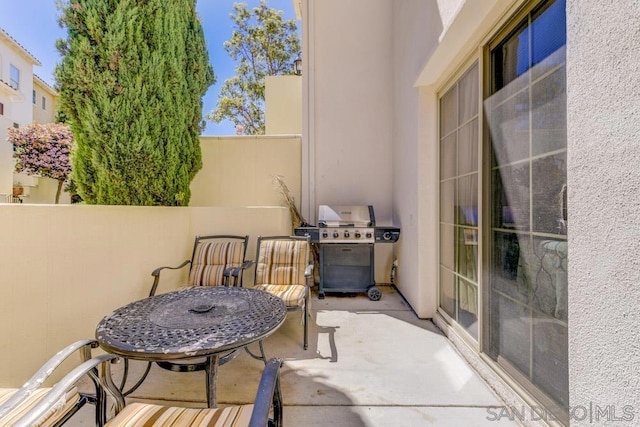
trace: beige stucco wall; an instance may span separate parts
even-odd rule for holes
[[[27,176],[24,174],[14,174],[14,182],[20,182],[25,185],[24,190],[24,196],[23,203],[34,204],[55,204],[55,198],[58,186],[58,181],[54,179],[34,176]],[[64,191],[65,184],[63,184],[59,201],[60,204],[70,204],[70,194]]]
[[[285,206],[284,200],[274,182],[273,175],[281,175],[296,201],[300,201],[300,135],[275,135],[273,136],[201,136],[202,160],[203,166],[191,183],[192,198],[189,206]]]
[[[637,425],[640,414],[640,352],[638,348],[640,337],[638,302],[640,298],[640,271],[638,267],[640,248],[640,146],[639,142],[640,128],[640,34],[637,29],[640,21],[640,8],[636,0],[621,0],[616,3],[616,7],[603,7],[601,2],[594,0],[567,0],[567,105],[569,240],[569,380],[571,405],[613,407],[617,416],[622,417],[624,408],[630,409],[636,417],[620,424]],[[581,421],[574,419],[571,426],[591,425],[588,418]]]
[[[392,192],[393,124],[393,96],[391,83],[393,79],[392,48],[392,2],[388,0],[310,0],[307,5],[310,9],[303,42],[314,47],[304,56],[303,76],[306,80],[306,123],[305,140],[309,151],[308,158],[303,161],[308,180],[304,192],[311,198],[303,205],[303,212],[315,221],[318,204],[373,204],[379,224],[389,224],[392,220],[391,196]]]
[[[258,235],[288,235],[290,220],[288,209],[279,207],[233,208],[210,207],[196,208],[97,206],[77,205],[55,206],[15,205],[0,205],[0,387],[19,386],[49,357],[62,347],[78,339],[93,337],[96,323],[110,311],[129,302],[146,297],[152,284],[151,270],[162,265],[176,265],[190,257],[194,236],[198,234],[250,234],[250,243],[247,254],[248,259],[255,259],[255,242]],[[187,271],[165,273],[159,291],[171,290],[180,283]]]
[[[437,4],[418,0],[394,2],[394,117],[393,198],[394,220],[402,229],[402,239],[395,245],[399,261],[398,287],[420,317],[432,317],[437,306],[437,278],[438,258],[436,240],[438,233],[438,167],[439,159],[437,139],[433,88],[416,88],[414,83],[424,64],[437,45],[443,26],[442,18]]]
[[[303,3],[303,90],[302,213],[312,223],[316,222],[317,210],[319,204],[374,205],[377,225],[395,225],[392,209],[393,129],[393,111],[392,16],[393,2],[388,0],[308,0]],[[395,258],[394,245],[380,244],[375,248],[375,281],[388,284],[391,265]]]
[[[302,131],[302,77],[293,75],[283,75],[279,76],[267,76],[265,79],[265,135],[293,134],[299,135]]]

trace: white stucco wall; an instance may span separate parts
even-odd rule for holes
[[[303,48],[303,89],[302,214],[312,223],[316,222],[317,210],[319,204],[350,205],[374,205],[377,225],[393,225],[392,192],[393,172],[393,64],[391,59],[393,43],[393,0],[308,0],[304,3]],[[375,279],[377,283],[388,283],[391,266],[394,258],[392,245],[382,244],[375,248]]]
[[[393,108],[392,79],[393,75],[392,52],[392,0],[309,0],[308,5],[312,9],[306,31],[310,31],[308,42],[313,45],[312,58],[305,57],[304,71],[313,89],[311,97],[306,99],[314,128],[307,134],[313,168],[309,192],[314,199],[305,208],[310,217],[315,219],[318,204],[372,204],[379,224],[389,224],[392,219],[391,195],[392,191],[392,134]]]
[[[442,18],[436,3],[417,0],[394,2],[394,39],[393,52],[394,74],[393,86],[394,100],[394,125],[393,192],[394,222],[402,228],[402,238],[396,245],[396,256],[398,260],[397,286],[420,317],[433,317],[437,306],[437,247],[436,242],[438,226],[438,156],[436,126],[426,124],[429,117],[435,117],[438,111],[433,111],[433,102],[424,102],[430,97],[424,92],[420,97],[420,90],[414,84],[425,62],[436,46],[443,27]]]
[[[7,34],[0,30],[0,78],[2,87],[0,89],[0,100],[4,105],[4,114],[0,118],[0,193],[11,193],[13,178],[13,168],[14,162],[12,157],[13,151],[11,145],[6,142],[7,133],[6,129],[16,123],[21,127],[31,123],[33,114],[31,99],[33,84],[33,65],[39,65],[34,58],[30,56],[10,38]],[[16,91],[8,86],[10,78],[10,65],[16,66],[20,71],[20,88]]]
[[[635,0],[619,0],[614,7],[604,7],[599,0],[567,0],[567,80],[569,247],[569,318],[570,402],[572,406],[613,405],[618,416],[623,416],[623,408],[628,404],[635,414],[634,422],[624,425],[637,425],[640,419],[640,312],[637,305],[640,300],[640,174],[640,87],[638,83],[640,76],[640,3]],[[589,419],[580,421],[573,419],[571,426],[589,425]]]

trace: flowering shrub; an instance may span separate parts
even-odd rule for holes
[[[68,126],[61,123],[49,123],[47,124],[34,124],[25,126],[21,128],[8,128],[8,141],[15,146],[14,157],[16,161],[15,170],[22,173],[55,179],[59,182],[56,203],[58,203],[62,185],[71,172],[71,168],[69,156],[73,143],[73,136]]]

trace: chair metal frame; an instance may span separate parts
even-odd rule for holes
[[[107,421],[107,397],[113,398],[114,404],[115,417],[126,405],[125,399],[119,388],[112,382],[111,364],[119,361],[119,357],[112,354],[104,354],[83,362],[64,377],[30,410],[14,424],[14,427],[30,427],[39,423],[58,403],[62,397],[86,375],[90,375],[92,379],[96,379],[97,389],[96,420],[99,427],[103,426]],[[254,406],[248,427],[263,427],[267,426],[282,427],[283,423],[283,401],[280,383],[280,369],[282,365],[282,359],[272,358],[266,364],[262,374],[254,402]],[[270,412],[273,412],[273,418],[270,418]]]
[[[98,341],[91,339],[77,341],[67,346],[49,359],[46,363],[42,365],[34,375],[6,401],[0,405],[0,424],[2,424],[2,418],[9,414],[22,403],[35,391],[40,388],[47,379],[60,367],[62,363],[72,355],[78,353],[82,362],[89,360],[92,358],[91,350],[98,347]],[[89,374],[96,388],[96,395],[91,395],[83,393],[79,393],[81,399],[54,425],[58,426],[63,424],[75,413],[86,404],[89,403],[96,405],[96,424],[100,424],[100,419],[104,416],[98,403],[98,391],[99,387],[97,375],[92,370]],[[56,402],[58,404],[62,396]]]
[[[197,251],[199,244],[209,241],[242,241],[243,245],[242,264],[238,267],[225,269],[223,276],[223,283],[218,284],[221,286],[242,286],[242,272],[253,265],[253,261],[246,261],[246,256],[249,238],[248,235],[237,235],[224,234],[220,235],[207,235],[203,236],[197,235],[195,238],[191,258],[174,267],[170,266],[157,267],[152,273],[154,280],[148,297],[155,296],[159,284],[161,272],[166,269],[173,270],[180,270],[189,264],[189,270],[188,275],[190,275],[193,267],[193,261]],[[199,360],[193,362],[183,363],[163,361],[165,362],[155,362],[161,368],[175,372],[192,372],[204,370],[207,365],[205,361]],[[123,375],[121,380],[120,389],[126,397],[139,388],[146,378],[153,362],[149,362],[144,372],[137,382],[126,391],[124,391],[129,371],[129,361],[125,358]],[[223,365],[237,356],[238,351],[233,351],[220,357],[219,364]],[[260,341],[261,358],[266,362],[266,357],[262,348],[262,344]],[[253,358],[259,358],[252,353],[246,350]]]
[[[150,274],[155,278],[150,291],[149,296],[155,295],[160,279],[161,272],[166,269],[175,270],[183,269],[186,265],[190,265],[188,274],[190,274],[193,266],[193,261],[198,246],[201,242],[211,240],[234,240],[243,241],[244,245],[243,262],[241,266],[237,268],[227,268],[224,273],[223,282],[219,285],[230,286],[242,286],[242,272],[253,265],[253,261],[246,261],[246,253],[248,244],[249,236],[247,235],[242,236],[238,235],[211,235],[201,236],[197,235],[194,240],[193,251],[190,259],[184,261],[179,265],[174,267],[170,266],[165,266],[157,268]]]

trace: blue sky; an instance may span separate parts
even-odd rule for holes
[[[0,26],[40,61],[42,66],[33,68],[35,73],[50,85],[54,84],[53,71],[60,58],[55,48],[55,40],[67,36],[57,23],[56,0],[0,0]],[[233,3],[244,2],[251,8],[259,4],[259,0],[199,0],[196,6],[202,21],[210,59],[217,78],[216,84],[211,86],[203,99],[204,103],[203,111],[204,115],[215,108],[220,90],[224,81],[234,75],[235,65],[223,47],[223,43],[230,38],[232,30],[232,21],[229,17]],[[229,122],[215,123],[208,121],[204,135],[235,135],[235,127]],[[267,4],[273,9],[282,10],[284,19],[295,19],[292,0],[268,0]]]

